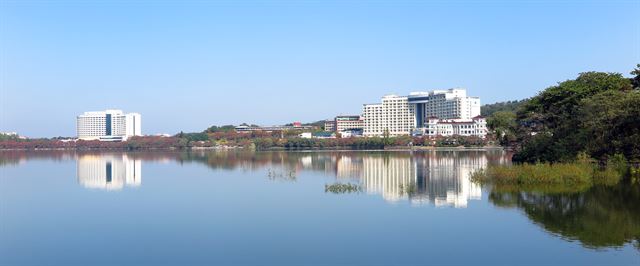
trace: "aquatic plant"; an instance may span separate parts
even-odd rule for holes
[[[267,175],[270,180],[277,180],[292,181],[296,181],[297,177],[297,174],[295,170],[283,170],[279,171],[269,168],[271,169],[268,169]]]
[[[328,192],[336,194],[354,193],[358,193],[363,191],[362,187],[358,185],[349,183],[335,183],[335,184],[328,185],[330,184],[325,184],[325,192]]]
[[[410,184],[406,185],[400,184],[399,187],[400,195],[406,195],[411,196],[415,194],[417,192],[417,188],[415,184]]]

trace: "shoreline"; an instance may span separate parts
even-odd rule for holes
[[[508,147],[496,146],[470,147],[459,146],[455,147],[418,146],[407,147],[405,146],[392,146],[381,148],[363,149],[347,147],[308,148],[295,148],[275,147],[264,149],[254,149],[246,147],[236,146],[214,146],[212,147],[195,147],[179,148],[175,147],[161,148],[139,148],[135,149],[119,148],[34,148],[0,149],[0,152],[17,151],[112,151],[125,152],[148,151],[184,151],[229,150],[241,150],[262,152],[265,151],[445,151],[449,150],[454,151],[469,150],[469,151],[500,150],[508,150]]]

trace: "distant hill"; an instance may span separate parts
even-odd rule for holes
[[[515,113],[516,109],[529,100],[527,99],[523,99],[525,100],[518,100],[502,102],[492,103],[494,104],[488,104],[481,106],[481,115],[486,117],[490,116],[494,113],[500,111],[510,111]]]
[[[302,124],[306,126],[311,126],[324,127],[325,120],[318,120],[320,121],[310,122],[312,123],[308,123]]]

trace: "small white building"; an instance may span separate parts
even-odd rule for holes
[[[349,130],[362,130],[364,127],[364,119],[359,115],[340,115],[335,117],[335,131],[337,132],[341,132]]]
[[[319,139],[323,139],[334,138],[336,137],[335,133],[327,132],[318,132],[314,133],[310,132],[305,132],[298,134],[299,139],[300,138],[312,139],[310,138]]]
[[[106,111],[85,112],[84,114],[77,116],[77,135],[78,139],[85,140],[116,141],[125,141],[128,137],[135,136],[141,136],[141,116],[137,113],[132,113],[124,114],[122,110],[104,110]]]
[[[476,136],[481,138],[485,138],[488,132],[485,118],[481,116],[477,116],[472,119],[439,119],[436,117],[429,117],[426,122],[425,127],[417,129],[421,135],[430,136],[451,136],[455,135],[464,136]]]
[[[363,130],[346,130],[339,132],[342,139],[343,138],[358,137],[362,137],[363,135]]]

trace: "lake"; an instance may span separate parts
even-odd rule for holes
[[[240,151],[140,152],[73,152],[49,151],[0,153],[0,265],[386,265],[640,265],[640,188],[636,185],[595,186],[584,191],[572,193],[504,191],[469,181],[471,173],[492,164],[510,164],[510,154],[500,150],[436,151],[348,151],[244,152]]]

